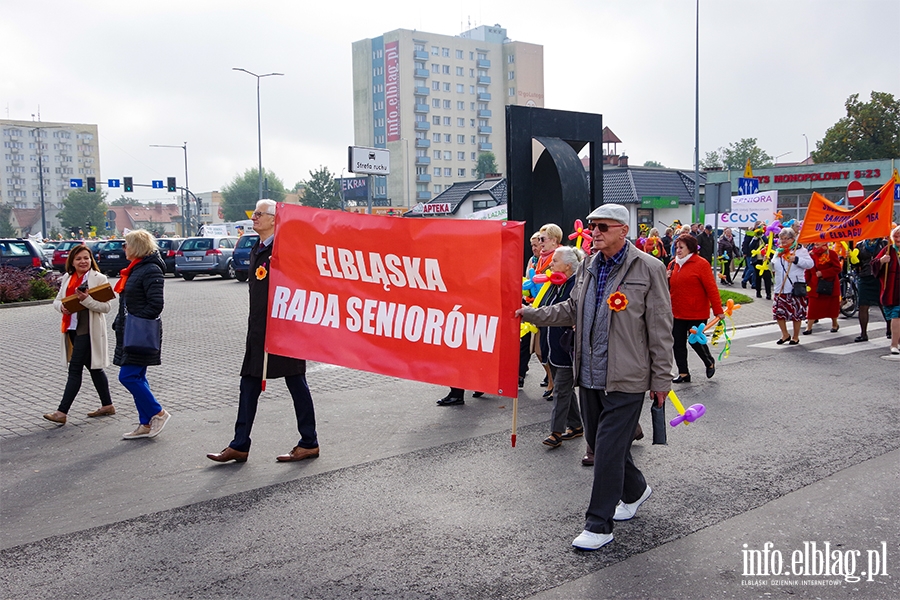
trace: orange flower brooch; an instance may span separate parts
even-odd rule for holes
[[[255,274],[257,280],[261,280],[265,279],[267,275],[267,271],[264,265],[261,265],[256,269]]]
[[[628,300],[624,293],[617,291],[609,296],[607,303],[611,310],[615,312],[618,312],[626,309],[628,302]]]

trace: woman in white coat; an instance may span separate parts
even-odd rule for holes
[[[59,292],[53,304],[54,308],[62,314],[61,335],[63,358],[68,364],[68,380],[57,411],[43,415],[45,419],[62,425],[66,423],[69,410],[81,386],[83,369],[87,367],[101,401],[101,408],[88,413],[89,417],[113,415],[115,411],[111,398],[108,380],[103,369],[110,364],[105,313],[110,312],[110,302],[100,302],[90,296],[86,291],[108,282],[107,278],[101,273],[90,249],[83,244],[74,247],[70,252],[66,264],[66,273],[62,280]],[[62,299],[73,294],[86,309],[72,313],[63,305]]]

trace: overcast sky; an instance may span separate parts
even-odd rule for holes
[[[322,164],[340,174],[353,138],[351,43],[402,27],[453,36],[476,25],[502,24],[511,39],[544,45],[546,108],[601,113],[605,123],[625,142],[617,149],[628,154],[632,165],[653,159],[669,167],[694,168],[695,0],[509,0],[437,2],[344,1],[124,0],[0,0],[0,116],[29,121],[39,108],[41,120],[98,124],[102,178],[134,176],[137,183],[174,175],[183,183],[184,157],[181,149],[149,148],[150,144],[188,145],[190,188],[197,193],[223,188],[237,174],[257,165],[256,80],[231,68],[241,67],[257,73],[280,72],[286,75],[261,80],[263,163],[290,187]],[[867,101],[872,90],[900,95],[900,0],[700,0],[700,155],[745,137],[756,137],[760,147],[783,162],[804,160],[807,136],[811,152],[829,127],[845,114],[844,101],[854,92]],[[149,190],[142,198],[165,199]]]

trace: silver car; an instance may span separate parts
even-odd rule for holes
[[[223,279],[231,279],[236,275],[233,263],[233,254],[235,245],[238,238],[227,236],[200,236],[200,237],[185,238],[175,255],[175,274],[190,282],[197,274],[221,275]]]

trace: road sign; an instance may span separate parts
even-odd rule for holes
[[[83,181],[82,179],[78,179],[70,178],[70,187],[73,188],[79,188],[83,187]]]
[[[120,180],[118,179],[108,179],[107,187],[112,188],[119,188],[120,186]]]
[[[894,189],[894,200],[900,200],[900,184],[895,184]]]
[[[349,146],[349,165],[348,170],[353,173],[371,174],[378,175],[386,175],[390,174],[390,153],[387,149]]]
[[[865,193],[863,185],[859,181],[855,180],[848,184],[846,196],[849,206],[858,206],[865,198]]]
[[[152,180],[151,184],[153,189],[161,189],[165,188],[164,182],[161,180]]]
[[[757,194],[759,191],[759,178],[743,177],[738,179],[738,195],[748,195]],[[749,169],[749,162],[748,167]]]
[[[641,196],[641,208],[655,208],[659,209],[666,208],[678,208],[678,196]]]

